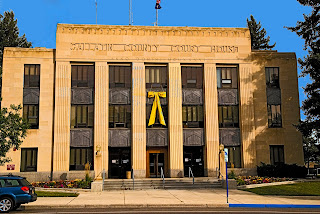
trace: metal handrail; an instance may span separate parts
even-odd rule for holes
[[[133,183],[133,191],[134,189],[134,183],[135,185],[134,178],[134,169],[132,167],[131,172],[131,176]]]
[[[161,166],[161,177],[163,181],[163,187],[164,189],[165,179],[163,169]]]
[[[191,174],[193,178],[193,185],[195,183],[194,178],[194,177],[191,167],[189,167],[189,179]]]
[[[103,169],[102,174],[102,189],[104,192],[104,187],[105,173],[105,169]]]

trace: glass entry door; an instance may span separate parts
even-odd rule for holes
[[[126,177],[126,171],[130,171],[131,169],[131,154],[130,148],[109,148],[109,178],[114,178],[125,179]]]
[[[188,147],[184,147],[184,176],[187,177],[189,176],[189,167],[191,167],[193,174],[196,177],[202,177],[204,176],[203,151],[203,147],[199,147],[192,146]]]
[[[160,178],[161,176],[161,168],[162,166],[163,172],[165,171],[164,166],[164,153],[149,153],[149,167],[150,177],[153,178]]]

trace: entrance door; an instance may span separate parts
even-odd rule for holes
[[[161,168],[162,168],[164,174],[164,153],[149,153],[149,167],[150,177],[155,178],[160,178],[161,176]]]
[[[125,179],[126,177],[126,171],[130,171],[131,169],[131,161],[130,148],[109,148],[109,174],[108,172],[109,178],[114,178]]]
[[[203,155],[203,148],[201,147],[184,147],[184,176],[187,177],[189,176],[189,167],[191,167],[192,172],[195,177],[203,177],[204,175]]]

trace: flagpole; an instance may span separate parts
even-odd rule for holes
[[[95,0],[96,12],[96,26],[97,24],[97,0]]]
[[[156,9],[156,26],[158,26],[158,9]]]

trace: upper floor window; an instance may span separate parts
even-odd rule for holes
[[[272,165],[283,164],[284,164],[284,146],[282,145],[270,145],[270,161]]]
[[[71,108],[71,128],[92,128],[94,124],[94,106],[92,105],[72,105]]]
[[[39,88],[40,86],[40,65],[31,64],[27,64],[25,65],[24,66],[24,87],[27,88],[35,87]]]
[[[281,110],[281,105],[267,105],[268,111],[268,126],[271,128],[276,127],[274,128],[281,127],[282,127]]]
[[[131,126],[131,106],[129,105],[110,105],[109,108],[109,128],[130,128]]]
[[[219,125],[220,128],[239,127],[239,125],[238,106],[218,106]]]
[[[29,124],[29,128],[32,129],[38,129],[39,127],[39,105],[30,105],[24,104],[23,107],[23,117],[27,122]]]
[[[131,88],[131,66],[126,66],[110,65],[109,68],[109,87],[112,88]]]
[[[265,68],[266,72],[266,83],[267,87],[272,87],[277,88],[281,87],[279,85],[279,68],[277,67],[268,67],[270,68]]]
[[[202,89],[203,87],[203,68],[199,66],[199,67],[186,66],[182,66],[181,69],[182,87],[185,88],[195,88]]]
[[[238,88],[238,84],[237,69],[236,67],[217,67],[217,87],[220,88]]]
[[[21,162],[20,171],[23,172],[36,172],[37,170],[37,163],[38,149],[36,148],[22,148],[21,151]]]
[[[145,67],[146,75],[146,88],[167,88],[167,67],[165,66],[147,66]]]
[[[203,106],[184,106],[182,107],[182,111],[183,127],[186,128],[202,128],[204,127],[203,110]]]
[[[74,87],[85,87],[94,88],[94,65],[72,65],[71,68],[71,80],[72,78],[71,86]]]

